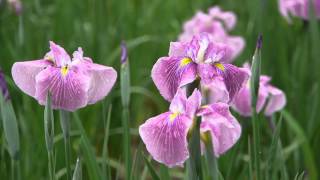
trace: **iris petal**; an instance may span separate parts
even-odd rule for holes
[[[14,63],[12,69],[12,76],[14,81],[19,88],[24,92],[29,95],[33,97],[35,97],[36,87],[36,78],[37,74],[41,72],[43,70],[48,66],[52,64],[50,61],[44,60],[34,60],[36,61],[32,61],[18,62]]]
[[[154,117],[149,119],[143,124],[139,128],[139,133],[142,139],[145,144],[148,151],[152,156],[155,160],[168,166],[169,167],[182,166],[184,162],[188,159],[189,155],[187,145],[187,133],[189,128],[191,124],[191,120],[183,115],[177,115],[172,122],[170,119],[171,112],[167,112]]]
[[[156,86],[159,90],[161,94],[166,100],[171,101],[178,89],[178,88],[190,83],[196,79],[196,64],[190,61],[187,65],[181,66],[181,60],[185,57],[163,57],[159,59],[153,67],[152,72],[152,78]]]
[[[202,115],[201,132],[209,131],[212,137],[212,141],[214,148],[215,155],[218,156],[224,153],[229,149],[237,142],[240,137],[241,133],[241,126],[232,114],[230,113],[228,104],[223,103],[215,103],[200,109],[198,115]]]
[[[286,97],[284,93],[284,92],[277,88],[273,86],[269,85],[268,88],[268,90],[270,94],[269,100],[267,105],[265,109],[265,114],[266,116],[270,116],[275,112],[280,110],[285,106],[286,102]]]
[[[44,105],[46,102],[46,97],[49,90],[52,96],[52,107],[55,109],[62,109],[70,111],[74,111],[79,108],[86,106],[88,98],[88,94],[87,93],[89,88],[89,84],[90,80],[88,76],[84,74],[80,71],[74,71],[71,68],[66,76],[62,76],[61,71],[60,73],[60,68],[52,67],[51,66],[46,69],[40,72],[36,77],[36,90],[35,97],[39,102],[40,104]]]
[[[243,84],[247,80],[249,76],[247,72],[243,70],[242,69],[230,64],[222,64],[218,63],[223,66],[223,68],[219,68],[221,67],[215,65],[217,73],[221,75],[223,78],[227,89],[229,93],[229,100],[231,101],[236,94],[241,88]]]

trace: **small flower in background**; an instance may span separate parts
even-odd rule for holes
[[[243,38],[239,36],[232,36],[228,34],[228,31],[232,30],[236,23],[236,15],[232,12],[224,12],[217,6],[215,6],[211,8],[210,7],[208,15],[200,11],[190,20],[184,23],[183,32],[179,37],[179,41],[190,41],[194,35],[205,32],[212,36],[213,41],[226,44],[230,48],[231,56],[228,60],[229,63],[233,61],[242,51],[245,45],[245,42]]]
[[[155,160],[168,166],[168,167],[181,166],[188,159],[189,155],[188,149],[187,134],[191,127],[193,119],[197,116],[202,116],[201,131],[202,132],[210,131],[216,156],[218,156],[225,152],[234,145],[239,138],[241,133],[241,128],[239,124],[229,111],[229,107],[227,104],[217,103],[200,107],[201,103],[201,93],[196,89],[189,98],[187,98],[184,90],[179,89],[173,99],[170,105],[169,111],[149,119],[139,127],[139,133],[148,151]]]
[[[256,109],[258,113],[264,109],[264,113],[266,116],[270,116],[274,113],[280,110],[285,106],[286,102],[286,98],[284,92],[277,88],[271,85],[270,82],[271,78],[267,76],[264,75],[260,76],[260,83],[258,95],[257,105]],[[232,107],[243,116],[251,116],[251,97],[250,92],[249,81],[248,79],[248,83],[242,87],[238,94],[234,97],[234,99],[232,103]],[[250,69],[249,64],[245,64],[244,66],[250,74]]]
[[[8,3],[10,7],[15,13],[17,15],[21,15],[23,9],[22,2],[19,0],[7,0]]]
[[[235,66],[227,63],[231,56],[230,49],[227,45],[220,43],[214,43],[209,34],[205,33],[200,33],[202,34],[195,35],[191,41],[187,42],[171,42],[170,47],[169,56],[159,58],[152,70],[152,78],[155,84],[164,98],[170,101],[175,94],[178,88],[190,83],[200,76],[201,83],[209,84],[218,77],[222,77],[225,85],[226,85],[229,95],[229,99],[231,100],[241,87],[243,82],[248,78],[248,74],[246,72]]]
[[[10,98],[9,93],[5,79],[5,77],[3,71],[1,69],[0,67],[0,88],[2,95],[6,101],[7,100]]]
[[[87,57],[83,57],[83,52],[81,48],[74,52],[72,60],[63,48],[50,41],[50,50],[43,59],[37,60],[13,63],[12,72],[13,80],[22,91],[38,100],[41,105],[45,105],[48,91],[52,94],[52,107],[55,109],[61,109],[69,111],[74,111],[87,105],[88,104],[93,104],[102,99],[110,92],[117,78],[117,73],[113,68],[93,63],[91,59]]]
[[[301,18],[305,20],[308,20],[309,18],[309,0],[279,0],[279,6],[280,12],[289,23],[291,23],[291,19],[290,16],[293,16]],[[312,7],[314,8],[315,15],[319,20],[320,16],[320,0],[311,0],[313,3]]]

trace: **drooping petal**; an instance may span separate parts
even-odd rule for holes
[[[90,86],[88,92],[88,104],[93,104],[100,100],[101,100],[106,96],[108,95],[115,83],[117,78],[117,72],[111,67],[101,65],[93,63],[87,62],[88,66],[88,74],[90,78]]]
[[[12,65],[12,76],[14,81],[19,88],[24,92],[29,95],[33,97],[35,97],[36,87],[36,78],[37,74],[46,68],[46,67],[52,64],[52,62],[45,60],[36,60],[34,61],[17,62]]]
[[[216,69],[217,73],[221,75],[223,78],[227,89],[229,93],[229,97],[230,101],[233,99],[234,95],[236,95],[241,88],[243,84],[244,83],[245,83],[249,76],[246,71],[242,69],[230,64],[225,64],[217,63],[213,65]]]
[[[71,63],[71,61],[70,57],[66,51],[60,46],[51,41],[50,42],[50,51],[47,55],[48,57],[52,56],[52,57],[57,67],[62,67],[67,65]]]
[[[250,117],[252,113],[251,110],[251,102],[250,87],[246,85],[240,89],[240,90],[234,97],[233,101],[232,102],[232,108],[236,111],[241,115],[246,117]]]
[[[155,160],[168,166],[169,167],[182,166],[185,161],[189,156],[187,141],[187,133],[189,128],[191,124],[191,120],[185,116],[181,115],[176,116],[173,120],[170,116],[173,113],[167,112],[154,117],[149,119],[143,124],[139,128],[139,133],[142,139],[145,144],[148,151],[152,156]]]
[[[189,58],[181,57],[163,57],[159,59],[153,67],[152,72],[152,78],[156,86],[160,92],[161,94],[166,100],[171,101],[174,96],[176,93],[178,88],[190,83],[196,79],[196,64],[192,62],[193,61]]]
[[[201,105],[201,99],[202,97],[200,91],[197,89],[195,89],[192,94],[188,99],[186,105],[186,112],[187,116],[191,118],[192,120],[194,116],[195,117],[196,112]]]
[[[270,116],[275,112],[280,110],[285,106],[286,102],[286,97],[284,93],[284,92],[277,88],[270,85],[268,86],[268,90],[270,94],[269,100],[267,105],[265,109],[265,114],[266,116]]]
[[[243,116],[247,117],[251,116],[252,112],[251,105],[251,94],[250,89],[249,80],[247,80],[247,83],[245,83],[238,93],[235,95],[232,103],[232,107],[240,114]],[[260,83],[256,108],[256,112],[259,113],[263,108],[264,107],[268,97],[269,92],[266,86],[266,84],[264,84],[264,78],[262,75],[260,78]]]
[[[90,85],[88,93],[88,104],[93,104],[107,96],[108,94],[111,90],[114,85],[117,78],[117,72],[111,67],[106,66],[93,63],[92,62],[91,58],[85,57],[83,57],[83,53],[82,48],[79,47],[78,50],[73,53],[73,60],[71,64],[73,69],[78,71],[78,70],[86,73],[90,78]]]
[[[199,111],[198,115],[202,116],[201,132],[210,131],[212,137],[212,141],[214,148],[214,152],[217,157],[224,153],[234,145],[240,137],[241,133],[241,126],[232,114],[230,113],[228,104],[222,103],[215,103],[204,107]]]
[[[44,70],[39,73],[36,77],[36,87],[35,97],[39,102],[40,104],[44,105],[46,102],[46,98],[48,91],[51,93],[52,99],[52,107],[55,109],[61,109],[69,111],[74,111],[86,105],[88,101],[88,93],[89,87],[90,77],[84,74],[80,71],[68,70],[67,74],[63,75],[60,68],[53,67],[49,66]]]

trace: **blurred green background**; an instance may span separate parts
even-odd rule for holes
[[[147,0],[24,0],[23,4],[23,13],[19,16],[15,15],[5,2],[1,0],[0,9],[0,66],[4,70],[18,120],[21,142],[21,179],[48,179],[47,156],[44,136],[43,113],[44,107],[39,106],[35,100],[20,91],[14,84],[11,77],[11,67],[14,62],[42,58],[48,50],[48,41],[51,40],[64,47],[71,54],[79,45],[83,48],[85,55],[91,57],[97,63],[115,67],[119,73],[120,61],[120,44],[123,39],[127,43],[131,71],[132,95],[130,110],[130,120],[132,131],[132,154],[134,155],[140,141],[138,134],[137,127],[148,118],[167,110],[168,104],[160,95],[150,77],[151,68],[159,57],[167,55],[170,41],[175,41],[182,30],[182,23],[191,18],[197,10],[205,10],[214,5],[219,5],[224,10],[234,11],[237,15],[238,21],[235,29],[230,33],[244,37],[247,46],[234,63],[241,66],[244,61],[251,61],[255,46],[256,39],[259,33],[263,34],[262,65],[262,74],[272,75],[272,83],[284,91],[287,97],[287,104],[285,110],[282,114],[281,138],[282,146],[281,151],[286,170],[291,180],[303,171],[308,175],[320,168],[319,141],[320,143],[319,96],[320,71],[319,30],[317,21],[305,22],[299,19],[294,19],[292,24],[288,24],[279,12],[277,0],[211,0],[181,0],[177,1]],[[112,110],[108,149],[112,170],[112,177],[123,179],[123,163],[121,139],[121,106],[119,80],[111,93],[103,102],[89,106],[78,111],[80,117],[97,156],[101,157],[102,146],[104,138],[104,125],[103,118],[109,105],[113,106]],[[239,142],[229,151],[219,159],[219,170],[226,179],[248,179],[249,156],[248,151],[248,138],[252,136],[250,119],[238,117],[243,129],[243,133]],[[261,115],[262,123],[262,169],[276,171],[278,167],[280,157],[270,154],[270,146],[272,142],[272,135],[268,125]],[[1,127],[0,156],[0,179],[10,179],[10,158],[7,151],[2,128]],[[56,142],[56,172],[63,179],[64,158],[63,141]],[[79,134],[73,123],[72,128],[75,134],[72,138],[72,160],[74,164],[79,153]],[[136,170],[133,176],[137,179],[148,178],[148,174],[142,162],[140,170]],[[183,177],[183,168],[170,169],[170,176],[176,178]],[[57,135],[61,134],[58,118],[56,118],[55,130]],[[273,118],[277,123],[282,113],[277,113]],[[87,173],[84,168],[84,179],[88,179]],[[158,168],[159,164],[152,160],[153,165]]]

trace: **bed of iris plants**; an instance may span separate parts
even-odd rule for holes
[[[0,0],[0,180],[80,180],[84,179],[95,180],[123,179],[132,180],[158,180],[179,179],[202,180],[232,180],[236,179],[251,180],[319,180],[320,158],[320,86],[320,0],[201,0],[197,1],[187,0],[168,1],[154,0]]]

